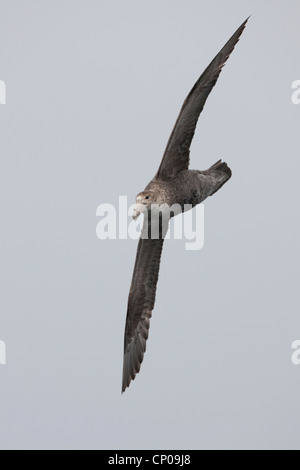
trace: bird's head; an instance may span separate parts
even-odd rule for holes
[[[136,204],[133,211],[133,220],[137,219],[139,215],[149,209],[150,209],[151,205],[151,204],[155,204],[156,200],[155,196],[153,192],[148,190],[149,191],[144,191],[140,193],[136,196]]]

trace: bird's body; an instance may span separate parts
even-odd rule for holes
[[[195,170],[182,170],[173,177],[170,177],[163,180],[153,180],[146,186],[145,191],[149,190],[160,196],[158,197],[159,204],[166,204],[170,207],[177,204],[181,206],[182,212],[193,207],[202,202],[209,196],[218,190],[231,176],[231,172],[226,163],[219,161],[209,169],[205,171]]]
[[[191,209],[219,190],[231,178],[231,171],[227,165],[220,160],[207,170],[189,170],[189,150],[199,116],[203,108],[207,98],[218,78],[222,68],[237,42],[246,24],[247,19],[233,35],[213,60],[197,81],[184,102],[170,137],[158,171],[154,177],[142,192],[136,196],[136,206],[133,216],[137,217],[143,212],[145,216],[140,240],[138,246],[136,260],[129,294],[124,343],[124,354],[122,392],[126,389],[139,371],[146,348],[150,321],[154,305],[158,278],[161,253],[170,218],[180,212]],[[158,231],[152,229],[158,227]]]

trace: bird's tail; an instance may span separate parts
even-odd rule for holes
[[[231,178],[232,174],[231,170],[226,163],[221,160],[219,160],[207,170],[203,171],[203,173],[209,176],[213,179],[215,183],[213,186],[212,191],[210,194],[210,196],[214,194],[216,192]]]

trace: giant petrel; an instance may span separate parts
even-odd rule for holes
[[[159,169],[154,177],[144,190],[137,195],[133,217],[136,218],[144,212],[144,221],[141,235],[138,246],[132,281],[129,294],[124,343],[124,352],[122,392],[126,389],[139,371],[146,348],[150,320],[154,306],[161,254],[167,227],[162,221],[163,217],[158,217],[159,222],[158,233],[154,237],[149,229],[154,224],[152,216],[156,207],[179,205],[184,212],[187,203],[192,207],[200,203],[220,189],[231,178],[231,171],[225,162],[219,161],[205,171],[189,170],[189,161],[190,147],[198,119],[208,96],[215,84],[224,65],[234,48],[247,23],[248,18],[237,30],[205,70],[193,87],[184,102],[167,144]],[[175,214],[169,212],[169,218]]]

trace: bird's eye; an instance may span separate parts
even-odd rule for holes
[[[146,196],[145,199],[149,199],[149,196]]]

